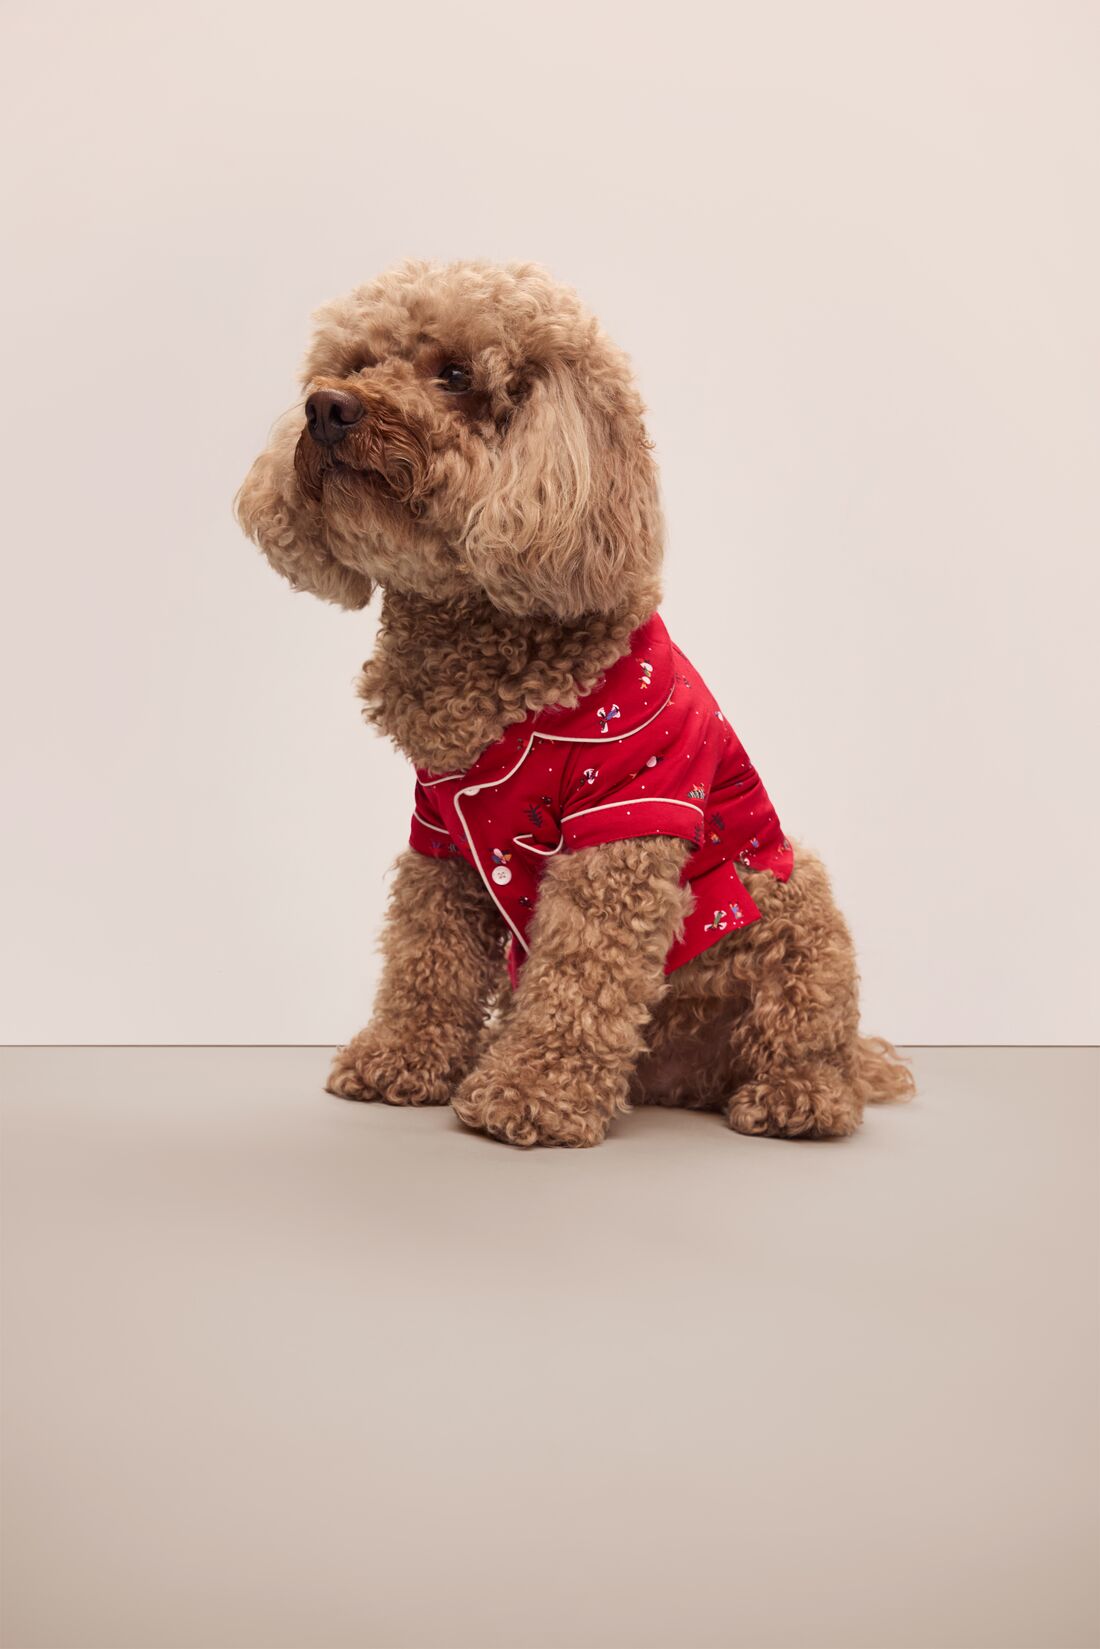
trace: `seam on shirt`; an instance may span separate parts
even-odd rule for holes
[[[674,798],[648,796],[629,800],[598,805],[562,815],[562,824],[572,819],[589,814],[621,807],[639,807],[655,803],[686,807],[697,813],[702,819],[705,815],[702,810],[693,803]]]

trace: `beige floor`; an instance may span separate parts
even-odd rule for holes
[[[909,1109],[875,1112],[855,1142],[814,1147],[738,1139],[710,1116],[638,1113],[598,1152],[520,1154],[463,1132],[449,1114],[351,1106],[319,1094],[320,1050],[9,1050],[0,1055],[4,1124],[7,1649],[903,1649],[1074,1649],[1097,1644],[1099,1056],[1091,1051],[925,1050],[916,1056],[922,1098]]]

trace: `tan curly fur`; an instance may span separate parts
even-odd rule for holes
[[[359,682],[367,716],[418,765],[440,772],[466,767],[509,726],[550,705],[572,705],[596,684],[658,602],[663,529],[656,473],[629,364],[574,296],[533,265],[407,263],[319,312],[302,388],[349,394],[361,416],[333,446],[313,438],[299,405],[280,421],[237,497],[240,522],[292,586],[353,609],[383,591],[378,640]],[[548,861],[531,930],[531,952],[514,993],[503,979],[504,928],[477,875],[464,861],[400,857],[383,939],[384,969],[370,1024],[338,1052],[327,1086],[346,1097],[412,1105],[451,1103],[462,1121],[515,1144],[598,1144],[616,1115],[641,1102],[720,1110],[741,1133],[824,1138],[852,1133],[867,1101],[906,1098],[912,1077],[888,1043],[858,1036],[858,981],[852,944],[821,864],[802,849],[786,885],[763,873],[744,873],[762,917],[667,976],[662,966],[691,900],[679,878],[688,848],[680,839],[653,837],[593,847]]]

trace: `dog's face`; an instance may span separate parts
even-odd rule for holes
[[[504,612],[575,618],[587,613],[644,612],[655,603],[663,533],[655,472],[629,367],[574,296],[533,266],[408,263],[322,310],[305,369],[305,402],[282,420],[241,488],[237,509],[242,526],[291,584],[352,609],[365,605],[375,584],[444,601],[480,592]]]

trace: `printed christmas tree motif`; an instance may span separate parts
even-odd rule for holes
[[[687,793],[687,799],[692,800],[705,799],[707,792],[704,786],[697,784],[691,787]]]
[[[535,803],[529,803],[525,809],[525,813],[527,818],[536,830],[542,827],[544,820],[544,815],[540,806]]]
[[[725,930],[727,926],[724,909],[719,909],[714,911],[712,920],[705,924],[705,931],[709,932],[714,931],[720,932]]]
[[[614,720],[619,718],[621,713],[617,704],[612,704],[609,709],[599,708],[596,713],[602,734],[608,733],[610,723]]]
[[[639,665],[641,673],[640,685],[644,691],[651,685],[653,670],[653,666],[651,662],[646,660],[640,660]]]
[[[711,817],[710,822],[709,839],[712,844],[717,844],[722,841],[725,827],[724,817],[719,813],[714,813]]]
[[[694,825],[692,839],[693,845],[697,847],[701,845],[703,830],[703,825],[701,819]]]
[[[598,775],[599,769],[589,767],[583,770],[582,777],[587,785],[593,785]]]

